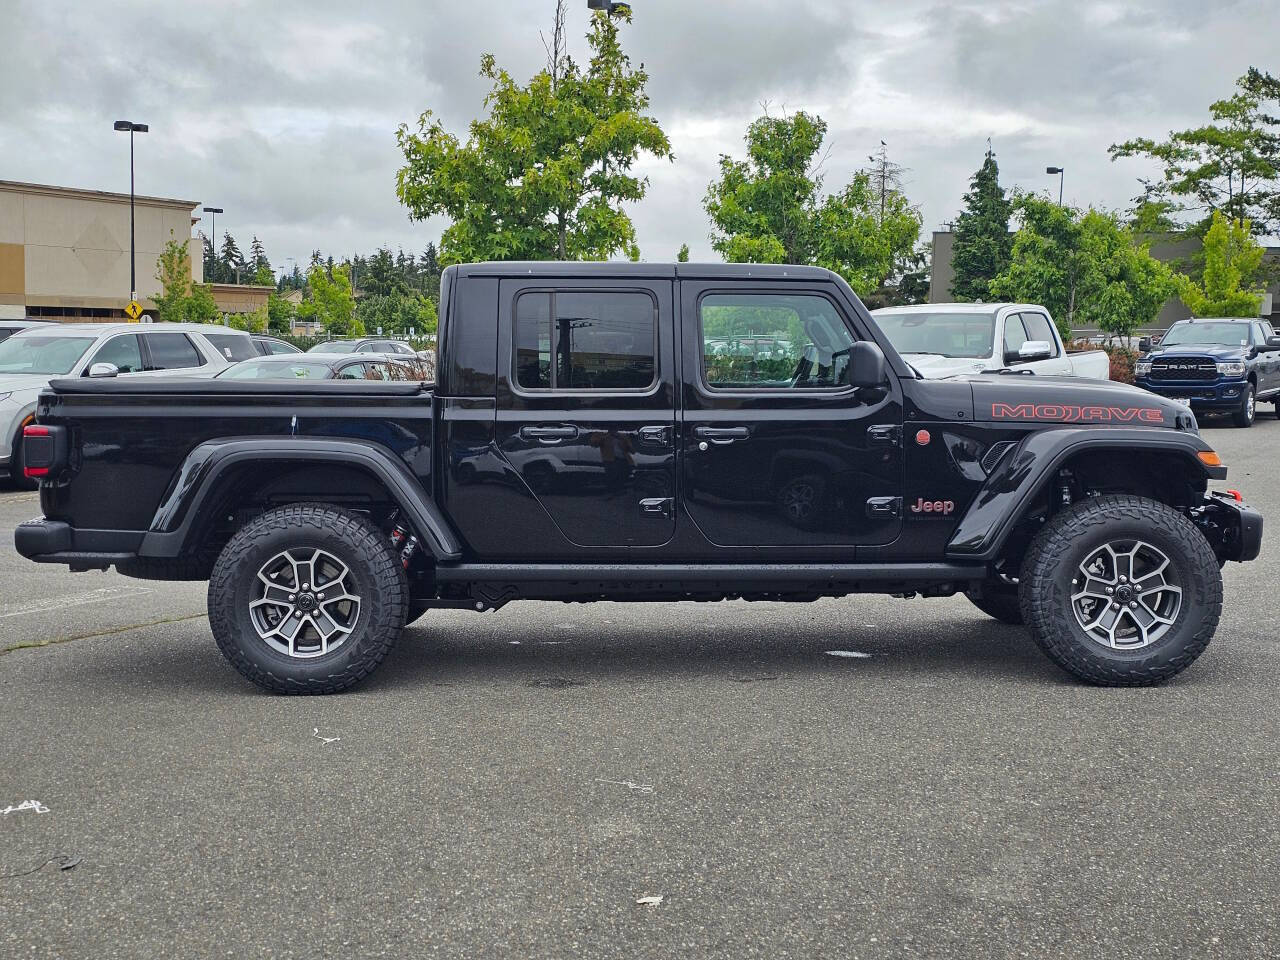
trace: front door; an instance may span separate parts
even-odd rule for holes
[[[637,548],[663,546],[675,531],[675,376],[672,282],[667,280],[603,281],[566,280],[561,284],[542,279],[501,281],[497,402],[497,443],[526,495],[553,522],[556,535],[538,546],[542,556],[581,556],[582,548]]]
[[[900,505],[903,478],[901,394],[891,378],[882,389],[861,390],[848,386],[849,349],[861,336],[834,284],[778,282],[751,288],[718,288],[714,282],[681,282],[681,323],[685,362],[682,437],[682,506],[712,544],[728,547],[786,547],[880,545],[896,540],[901,528]]]

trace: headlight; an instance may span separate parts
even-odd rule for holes
[[[1151,361],[1137,361],[1135,364],[1135,374],[1138,376],[1146,376],[1150,374],[1152,365]]]
[[[1243,376],[1245,372],[1245,363],[1242,361],[1231,361],[1229,362],[1218,362],[1217,369],[1219,374],[1225,376]]]

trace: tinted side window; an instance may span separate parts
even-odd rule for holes
[[[832,302],[819,295],[760,294],[712,294],[702,297],[699,308],[703,345],[703,376],[708,387],[727,389],[834,389],[842,387],[854,339]]]
[[[567,390],[616,389],[643,390],[654,384],[656,372],[656,307],[652,297],[644,293],[622,292],[550,292],[522,294],[517,300],[514,317],[516,381],[523,388]]]
[[[196,368],[204,365],[205,361],[186,335],[181,333],[158,333],[147,335],[147,345],[151,358],[150,370],[172,370]]]
[[[247,336],[239,336],[232,334],[204,334],[205,338],[223,358],[230,362],[235,362],[253,358],[259,355],[258,351],[252,339]]]
[[[364,364],[360,363],[354,363],[346,366],[341,369],[336,376],[336,379],[350,379],[357,380],[364,379]]]
[[[1047,317],[1039,313],[1022,313],[1022,318],[1028,340],[1044,341],[1050,344],[1051,350],[1050,357],[1057,357],[1059,353],[1056,340],[1050,327],[1050,323]]]
[[[135,373],[143,369],[137,335],[127,334],[114,337],[106,342],[93,357],[89,365],[96,363],[110,363],[116,366],[120,373]]]
[[[0,342],[2,342],[12,335],[16,331],[11,328],[0,327]]]
[[[1005,362],[1016,362],[1019,349],[1028,339],[1021,318],[1016,314],[1012,314],[1006,317],[1004,335]]]
[[[381,381],[390,380],[390,375],[387,369],[387,363],[383,361],[368,361],[364,363],[365,371],[365,379],[370,380]]]

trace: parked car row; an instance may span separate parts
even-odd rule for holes
[[[23,478],[20,437],[25,426],[34,420],[38,395],[56,378],[83,377],[101,378],[174,376],[204,378],[227,376],[239,379],[343,379],[421,381],[432,378],[435,363],[428,364],[406,343],[380,338],[329,342],[318,346],[322,349],[305,353],[282,339],[212,325],[108,323],[63,324],[24,320],[0,321],[0,477],[26,487],[35,486]]]

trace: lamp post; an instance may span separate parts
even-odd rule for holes
[[[216,215],[224,212],[223,208],[204,206],[201,211],[211,214],[213,238],[211,242],[214,262],[216,262],[217,253],[216,238]],[[205,277],[205,282],[212,282],[209,278]]]
[[[630,14],[631,10],[630,4],[619,0],[587,0],[587,5],[589,9],[602,11],[606,12],[609,16]]]
[[[131,300],[137,300],[136,279],[136,260],[134,178],[134,133],[148,133],[149,125],[125,120],[119,120],[114,123],[113,128],[116,132],[130,132],[130,274]]]
[[[1058,175],[1060,179],[1059,202],[1060,207],[1063,202],[1063,184],[1065,171],[1063,167],[1055,166],[1048,166],[1046,169],[1046,174],[1051,175]]]

